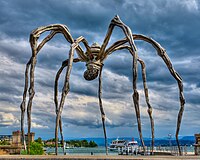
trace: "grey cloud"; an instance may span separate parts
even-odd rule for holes
[[[102,126],[99,120],[94,120],[96,121],[92,120],[92,122],[90,118],[90,120],[88,119],[76,119],[64,118],[63,121],[64,119],[65,123],[68,123],[72,125],[79,126],[86,126],[90,128],[100,128]]]
[[[101,118],[97,119],[79,119],[77,118],[73,119],[67,118],[63,118],[64,122],[67,124],[78,126],[86,126],[90,128],[101,128],[102,126],[102,121],[99,119]],[[133,127],[133,124],[129,121],[123,121],[123,120],[120,122],[114,122],[112,123],[106,122],[106,127],[112,128],[119,127]]]
[[[1,124],[0,123],[0,128],[7,127],[11,125]]]
[[[186,93],[185,95],[186,97],[186,102],[189,102],[191,104],[200,104],[200,98],[199,94]]]
[[[71,80],[71,86],[70,84],[71,88],[70,86],[72,92],[77,93],[81,95],[95,96],[96,98],[97,94],[98,86],[97,80],[91,81],[88,82],[84,79],[82,74],[81,74],[77,77],[75,78],[74,76],[74,80]],[[77,78],[77,80],[75,79]]]

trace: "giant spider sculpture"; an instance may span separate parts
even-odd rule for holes
[[[148,113],[150,118],[152,139],[152,147],[151,151],[153,154],[154,140],[154,123],[152,115],[152,108],[149,101],[148,90],[146,81],[146,77],[145,64],[138,56],[137,49],[134,43],[134,40],[141,40],[145,41],[149,43],[157,50],[157,54],[162,58],[168,68],[170,73],[174,77],[178,84],[179,89],[180,107],[177,122],[176,136],[177,144],[179,149],[179,153],[181,156],[181,151],[178,138],[184,107],[185,99],[184,101],[182,79],[179,74],[175,71],[169,58],[164,48],[160,47],[162,46],[154,40],[150,38],[143,35],[136,34],[132,34],[131,29],[120,20],[119,16],[115,16],[111,21],[105,38],[102,45],[100,46],[96,43],[92,44],[92,46],[89,46],[85,38],[81,36],[74,40],[71,35],[66,25],[56,24],[40,27],[32,31],[30,35],[30,43],[32,50],[32,56],[28,62],[26,66],[25,75],[25,84],[23,96],[23,100],[21,104],[21,125],[22,139],[26,148],[24,130],[24,118],[26,103],[26,96],[28,88],[28,82],[30,80],[29,93],[29,98],[27,106],[28,130],[28,152],[29,150],[30,142],[31,120],[31,115],[32,101],[35,93],[34,88],[34,73],[37,57],[37,55],[43,46],[50,40],[58,33],[63,34],[65,38],[71,45],[69,53],[69,58],[63,62],[61,67],[57,73],[55,80],[54,100],[56,109],[56,125],[55,129],[56,149],[56,155],[58,152],[58,131],[60,127],[60,132],[62,141],[63,141],[62,128],[61,115],[65,101],[65,99],[69,91],[69,85],[70,75],[73,63],[82,62],[86,63],[87,70],[84,73],[84,78],[89,81],[93,80],[98,77],[99,78],[98,95],[103,128],[105,140],[106,154],[108,154],[107,143],[107,139],[105,125],[105,115],[101,98],[102,96],[102,71],[104,60],[111,54],[116,50],[127,49],[133,57],[133,96],[132,94],[137,120],[138,126],[138,130],[141,142],[144,151],[145,153],[145,145],[143,140],[141,123],[140,116],[139,99],[139,95],[137,89],[138,64],[138,61],[141,65],[144,90],[146,101],[148,108]],[[117,41],[108,48],[106,49],[107,45],[109,41],[113,30],[115,26],[120,27],[123,31],[125,35],[125,38]],[[60,100],[58,104],[58,81],[61,73],[65,67],[67,67],[66,71],[64,84]],[[51,33],[43,39],[41,43],[37,44],[38,40],[43,33],[49,31]],[[79,43],[83,43],[84,47],[86,48],[86,52],[83,52],[82,48],[80,47]],[[74,58],[74,49],[77,52],[78,58]],[[30,71],[30,79],[28,80],[28,75]]]

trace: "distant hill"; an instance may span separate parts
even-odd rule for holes
[[[182,140],[188,140],[195,141],[195,137],[193,136],[185,136],[180,139]]]

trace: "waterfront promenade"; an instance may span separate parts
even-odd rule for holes
[[[94,156],[96,155],[90,156],[70,155],[60,156],[52,155],[36,156],[18,155],[0,155],[0,160],[37,160],[200,160],[200,156],[117,156]]]

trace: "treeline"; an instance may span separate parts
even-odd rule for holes
[[[91,140],[92,141],[82,140],[68,140],[66,141],[65,142],[67,147],[98,147],[98,146],[95,142]],[[45,147],[55,147],[55,138],[47,140],[42,140],[40,137],[34,141],[37,142],[41,144]],[[61,147],[63,146],[62,141],[58,140],[58,146]]]
[[[93,141],[89,141],[89,142],[86,140],[68,140],[67,142],[66,140],[66,145],[72,147],[97,147],[98,145]]]

